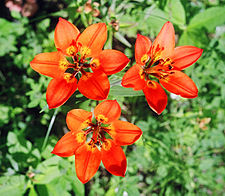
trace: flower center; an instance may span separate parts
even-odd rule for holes
[[[167,72],[169,71],[174,67],[172,66],[174,63],[171,58],[167,58],[165,59],[161,58],[160,54],[162,50],[159,49],[161,48],[157,48],[156,52],[151,59],[146,54],[142,56],[141,61],[146,64],[141,68],[143,68],[141,72],[139,73],[142,79],[144,78],[147,81],[156,79],[166,79],[166,77],[172,72]]]
[[[106,132],[107,134],[110,130],[110,125],[104,124],[100,120],[95,123],[91,122],[87,128],[83,129],[83,131],[84,131],[86,135],[88,135],[92,133],[92,136],[88,138],[90,138],[89,144],[91,145],[94,145],[98,147],[102,148],[102,144],[106,141]],[[108,133],[107,136],[108,138]]]
[[[92,72],[92,69],[98,68],[100,64],[98,59],[93,59],[90,57],[89,56],[91,53],[91,49],[85,46],[84,47],[82,46],[78,47],[78,48],[72,45],[73,46],[68,47],[66,51],[71,56],[66,58],[69,61],[61,61],[59,64],[59,68],[63,70],[65,70],[66,75],[65,78],[67,81],[71,80],[76,77],[78,80],[81,76],[81,74],[87,76],[88,78],[88,72]]]

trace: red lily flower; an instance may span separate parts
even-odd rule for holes
[[[68,127],[71,131],[64,135],[57,143],[52,152],[54,154],[63,157],[75,155],[75,164],[77,176],[82,183],[88,182],[94,175],[97,171],[102,160],[104,166],[111,174],[124,177],[125,175],[127,163],[125,154],[120,146],[132,144],[139,139],[142,133],[141,129],[135,125],[125,121],[118,120],[122,111],[116,100],[106,100],[96,106],[94,110],[94,114],[96,121],[96,123],[91,122],[92,117],[92,113],[81,109],[74,109],[68,112],[66,120]],[[92,138],[88,141],[86,141],[87,136],[92,132]],[[108,135],[113,139],[109,139]]]
[[[93,24],[87,28],[80,34],[79,30],[72,24],[64,19],[60,18],[56,28],[54,37],[55,45],[58,51],[57,52],[43,53],[36,55],[30,64],[33,69],[39,73],[53,78],[50,82],[47,89],[46,97],[49,108],[55,108],[64,104],[75,91],[78,88],[81,93],[88,98],[96,100],[103,100],[107,98],[110,88],[110,84],[107,76],[116,73],[120,71],[128,64],[129,60],[124,54],[116,50],[102,50],[104,44],[107,39],[107,29],[104,23]],[[71,58],[71,62],[66,59],[69,57]]]
[[[136,64],[127,71],[122,80],[122,86],[132,88],[135,90],[143,90],[150,108],[158,114],[161,114],[165,108],[167,104],[167,96],[164,90],[161,86],[161,84],[164,88],[173,93],[181,96],[185,98],[195,98],[198,94],[198,90],[194,82],[185,74],[180,71],[196,62],[201,55],[203,50],[199,48],[192,46],[182,46],[174,48],[175,46],[175,34],[173,26],[171,22],[166,22],[162,28],[160,32],[152,45],[150,39],[144,36],[138,34],[137,39],[135,45],[135,54]],[[157,78],[160,84],[153,80]]]

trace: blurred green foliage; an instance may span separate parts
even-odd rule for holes
[[[31,18],[25,18],[19,14],[11,13],[11,17],[0,17],[0,60],[1,64],[0,75],[1,94],[0,99],[0,125],[1,129],[0,146],[0,175],[0,195],[18,196],[23,195],[35,196],[40,195],[79,195],[104,195],[108,196],[121,195],[207,195],[224,195],[225,185],[225,170],[224,166],[225,156],[224,148],[225,144],[225,65],[224,61],[225,53],[225,6],[223,1],[217,0],[194,0],[190,1],[180,0],[122,0],[101,0],[91,3],[91,11],[87,9],[86,1],[82,0],[75,1],[71,0],[60,1],[60,5],[53,8],[49,1],[42,0],[40,10]],[[59,17],[67,18],[82,30],[90,24],[101,21],[106,23],[108,27],[108,38],[105,48],[114,48],[124,52],[132,60],[128,67],[132,65],[134,58],[134,45],[137,32],[153,39],[167,20],[173,21],[177,35],[177,45],[193,45],[204,49],[202,57],[192,66],[185,71],[197,84],[199,91],[198,98],[190,100],[169,94],[168,107],[159,117],[149,109],[142,92],[121,88],[120,82],[123,75],[127,69],[109,78],[112,86],[109,99],[117,99],[122,108],[122,118],[138,125],[143,131],[143,136],[136,144],[125,148],[128,161],[128,166],[125,178],[113,176],[101,167],[93,179],[84,186],[76,177],[74,166],[74,157],[64,158],[53,156],[51,152],[58,139],[68,131],[65,122],[66,113],[73,108],[79,108],[90,110],[96,105],[95,101],[88,100],[77,92],[68,102],[57,111],[47,109],[45,94],[49,79],[36,73],[29,67],[29,63],[37,53],[54,51],[54,30]],[[43,145],[47,130],[51,133],[45,146]]]

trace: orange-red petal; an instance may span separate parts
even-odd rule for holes
[[[90,99],[97,100],[102,100],[106,99],[109,93],[110,88],[110,84],[106,74],[103,72],[99,70],[92,73],[91,72],[87,72],[86,74],[81,77],[78,83],[78,88],[80,92],[81,93],[85,96]]]
[[[101,152],[102,156],[102,161],[107,171],[108,171],[112,174],[117,176],[121,176],[124,177],[125,175],[127,164],[126,157],[121,147],[120,146],[115,144],[113,140],[109,139],[106,139],[102,144]]]
[[[65,66],[61,66],[59,65],[68,64],[68,62],[62,53],[57,51],[58,52],[43,53],[36,55],[32,61],[31,60],[30,64],[32,68],[33,69],[39,73],[47,76],[55,78],[56,77],[60,77],[64,72],[66,69],[66,67]]]
[[[71,131],[76,132],[89,126],[90,121],[91,123],[92,116],[92,112],[87,111],[82,109],[73,109],[67,113],[66,122],[68,127]]]
[[[142,132],[140,128],[133,124],[125,121],[117,120],[116,120],[108,127],[108,131],[107,131],[111,137],[112,137],[116,144],[121,146],[122,145],[128,145],[132,144],[139,139],[142,134]]]
[[[89,54],[86,56],[90,56],[92,57],[98,55],[101,51],[107,39],[107,28],[105,23],[96,23],[98,24],[94,24],[88,27],[82,32],[77,41],[78,45],[79,45],[84,48],[85,47],[86,47],[91,50]]]
[[[174,63],[174,64],[171,65],[175,68],[174,69],[182,70],[186,68],[196,62],[200,57],[203,51],[204,50],[193,46],[179,46],[174,49],[174,53],[172,57],[171,58]]]
[[[166,72],[170,74],[164,79],[159,79],[160,82],[164,88],[173,93],[181,96],[185,98],[194,98],[198,96],[198,90],[195,84],[192,79],[187,76],[187,75],[180,71],[172,70],[174,71]]]
[[[80,33],[76,26],[73,25],[73,24],[66,20],[62,18],[59,18],[59,21],[55,29],[54,39],[56,48],[61,51],[62,51],[64,55],[71,56],[66,52],[67,48],[68,48],[73,44],[74,46],[77,39],[77,38]]]
[[[95,145],[91,145],[90,143],[87,143],[85,144],[76,150],[75,155],[75,161],[76,173],[78,178],[82,183],[86,183],[87,182],[94,176],[98,169],[101,162],[101,153]]]
[[[129,88],[133,88],[135,90],[142,90],[144,87],[146,82],[145,81],[144,76],[142,76],[143,68],[142,69],[141,65],[136,64],[130,68],[125,74],[122,79],[122,83],[121,83],[123,87]]]
[[[154,81],[148,81],[148,82],[143,90],[143,94],[144,93],[149,106],[152,110],[158,114],[161,114],[164,109],[166,108],[167,102],[167,96],[164,90],[160,85],[160,84]]]
[[[150,39],[148,37],[138,34],[137,33],[137,37],[135,45],[135,59],[138,64],[144,64],[146,63],[143,63],[142,58],[145,55],[149,55],[150,49],[152,44]]]
[[[126,55],[121,52],[116,50],[112,50],[108,49],[109,50],[104,50],[100,53],[98,58],[100,63],[100,67],[107,75],[111,75],[116,73],[122,70],[129,62],[129,60]]]
[[[121,110],[120,106],[116,100],[106,100],[97,105],[94,110],[94,113],[96,120],[105,124],[107,124],[119,119],[119,118],[121,114]]]
[[[169,22],[169,21],[165,23],[155,40],[154,40],[151,51],[151,55],[152,59],[155,55],[162,57],[160,58],[163,59],[167,57],[170,57],[173,53],[175,45],[175,33],[174,28],[171,22]]]
[[[64,104],[75,91],[76,91],[77,87],[77,82],[76,78],[73,78],[70,80],[69,81],[63,78],[55,78],[51,80],[47,88],[46,97],[49,108],[50,109],[58,107]]]
[[[69,132],[67,133],[58,141],[53,150],[51,153],[62,157],[66,157],[74,155],[76,150],[82,145],[84,144],[86,140],[86,136],[84,132],[82,131],[80,131],[75,133],[73,132]]]

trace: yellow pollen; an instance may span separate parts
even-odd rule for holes
[[[100,65],[100,63],[99,59],[93,59],[90,64],[93,68],[98,68]]]
[[[115,129],[112,125],[111,123],[108,127],[107,125],[107,132],[111,137],[112,135],[112,137],[116,134]]]
[[[90,121],[91,123],[90,119],[88,119],[84,121],[81,125],[80,129],[83,129],[89,126]]]
[[[163,65],[170,65],[172,62],[173,61],[169,58],[167,58],[166,60],[165,58]]]
[[[66,51],[68,55],[74,56],[76,54],[77,50],[75,46],[71,46],[67,48]]]
[[[109,130],[113,129],[113,127],[110,123],[107,127],[108,130],[109,128]]]
[[[146,54],[145,54],[141,57],[141,61],[144,65],[149,59],[149,56]]]
[[[112,146],[110,142],[107,140],[103,142],[102,147],[103,149],[107,151],[110,150],[111,146]]]
[[[83,143],[86,139],[86,135],[84,133],[80,132],[76,134],[76,141],[79,143]]]
[[[159,55],[155,55],[154,57],[154,61],[152,62],[155,62],[161,59],[161,56]]]
[[[74,77],[73,76],[73,75],[69,73],[65,73],[64,75],[64,79],[65,79],[67,83],[71,83],[75,82],[76,78]]]
[[[81,56],[83,57],[87,55],[90,55],[91,53],[91,49],[85,46],[83,47],[81,47],[80,52]]]
[[[139,74],[141,79],[144,79],[145,78],[143,69],[140,69]]]
[[[65,60],[61,60],[59,63],[59,68],[62,70],[66,70],[69,65],[69,63]]]
[[[160,79],[167,83],[169,82],[169,77],[164,76],[164,77]]]
[[[93,140],[89,141],[88,146],[87,144],[87,149],[88,151],[92,151],[93,152],[94,151],[96,147],[94,143],[91,141]]]
[[[101,114],[99,114],[96,118],[96,120],[103,123],[107,123],[108,122],[108,118]]]
[[[157,85],[153,82],[149,80],[147,81],[147,85],[149,88],[156,89],[157,87]]]
[[[170,70],[173,68],[172,64],[175,63],[171,60],[173,59],[167,58],[164,60],[163,61],[162,65],[166,68]]]

